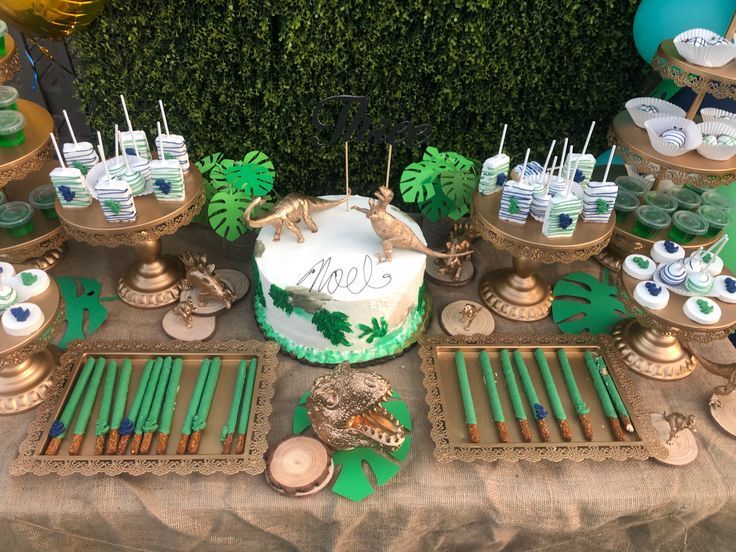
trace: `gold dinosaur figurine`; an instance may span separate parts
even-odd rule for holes
[[[454,256],[447,258],[439,258],[434,260],[434,264],[438,266],[437,272],[441,274],[448,274],[453,281],[458,281],[462,274],[464,263],[469,261],[469,259],[463,259],[462,254],[471,250],[471,241],[479,236],[478,232],[472,225],[465,223],[456,223],[451,231],[446,243],[447,253]]]
[[[316,233],[318,229],[312,218],[311,213],[330,209],[348,201],[350,195],[346,195],[343,199],[332,201],[310,196],[298,192],[289,194],[277,202],[270,212],[255,219],[250,216],[253,209],[266,201],[263,197],[256,197],[245,210],[243,216],[249,228],[262,228],[268,225],[273,225],[276,230],[272,241],[279,241],[284,225],[296,235],[298,243],[302,243],[304,239],[303,234],[297,224],[303,220],[312,233]]]
[[[383,251],[376,254],[379,263],[392,261],[393,248],[411,249],[432,257],[441,258],[450,258],[460,256],[466,256],[472,254],[472,250],[462,252],[455,254],[447,254],[434,251],[422,243],[410,227],[387,212],[387,207],[391,202],[394,196],[393,192],[386,186],[381,186],[375,193],[377,200],[369,200],[369,209],[353,206],[353,209],[365,214],[370,221],[375,232],[382,242]]]
[[[694,426],[697,418],[693,415],[687,415],[677,412],[673,412],[669,414],[663,413],[663,415],[666,421],[668,422],[670,429],[669,437],[667,441],[667,445],[672,445],[680,432],[686,429],[690,429],[691,431],[695,431]]]

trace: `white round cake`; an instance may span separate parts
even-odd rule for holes
[[[257,319],[265,336],[279,343],[286,352],[307,362],[321,364],[334,364],[345,361],[356,363],[394,355],[402,351],[412,343],[425,320],[424,279],[426,255],[412,250],[394,249],[392,262],[378,263],[376,254],[382,250],[382,244],[365,215],[355,210],[347,210],[344,203],[323,211],[311,212],[318,231],[313,234],[302,221],[299,226],[304,235],[304,242],[300,244],[293,233],[284,227],[279,241],[273,241],[274,227],[269,225],[261,229],[254,251],[254,308]],[[397,208],[388,206],[389,213],[409,226],[424,244],[424,239],[419,226]],[[368,207],[368,198],[353,195],[350,199],[350,206]],[[345,196],[323,196],[328,200],[338,200]]]

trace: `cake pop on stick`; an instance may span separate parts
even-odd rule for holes
[[[190,163],[185,140],[182,135],[171,134],[169,128],[163,102],[160,100],[158,101],[165,134],[159,134],[157,138],[156,149],[164,153],[158,158],[163,159],[176,159],[184,173],[188,173],[190,169]]]
[[[508,125],[504,123],[498,154],[489,158],[484,162],[479,183],[479,192],[484,195],[489,195],[501,189],[506,181],[510,164],[510,159],[507,155],[503,153],[503,149]]]
[[[707,268],[703,270],[714,277],[720,275],[723,270],[724,264],[720,254],[727,243],[729,239],[728,234],[724,234],[721,238],[708,248],[704,254],[703,259],[707,264]]]

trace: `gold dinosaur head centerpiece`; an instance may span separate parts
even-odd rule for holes
[[[390,382],[375,372],[351,369],[349,362],[344,362],[328,374],[318,377],[312,385],[306,405],[308,414],[315,432],[324,443],[336,450],[347,450],[359,447],[368,447],[384,451],[395,451],[402,445],[406,437],[405,428],[380,404],[391,399],[392,393]]]

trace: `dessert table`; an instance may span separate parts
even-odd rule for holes
[[[430,549],[500,549],[513,546],[524,550],[730,549],[736,536],[736,441],[714,424],[707,407],[712,388],[724,381],[701,368],[683,381],[660,382],[629,374],[652,412],[675,411],[697,415],[698,458],[688,466],[672,469],[652,461],[556,463],[438,463],[434,458],[420,365],[416,348],[374,369],[389,378],[410,408],[413,424],[413,447],[398,476],[361,503],[354,503],[326,491],[307,499],[284,498],[271,490],[261,476],[238,475],[94,476],[10,476],[8,471],[35,411],[0,418],[0,541],[6,549],[208,550],[277,549],[323,550]],[[95,277],[103,282],[102,296],[114,295],[118,274],[136,258],[131,249],[94,248],[83,243],[71,243],[66,261],[50,274]],[[304,366],[281,354],[268,443],[274,444],[289,435],[294,405],[322,369]],[[119,301],[104,302],[111,315],[94,336],[99,339],[166,340],[160,320],[167,309],[140,310]],[[457,299],[478,300],[478,279],[494,268],[511,266],[511,256],[479,240],[475,243],[476,279],[462,288],[430,286],[435,306],[430,333],[441,333],[438,314],[445,305]],[[224,260],[219,239],[206,228],[191,226],[162,239],[172,253],[197,246],[219,267],[232,267],[250,273],[250,263]],[[214,340],[260,338],[249,296],[220,317]],[[560,333],[550,319],[521,323],[496,316],[496,333]],[[598,276],[601,266],[590,260],[539,268],[542,276],[551,282],[569,271],[585,271]],[[697,353],[717,362],[736,362],[736,350],[725,340],[698,346]]]

